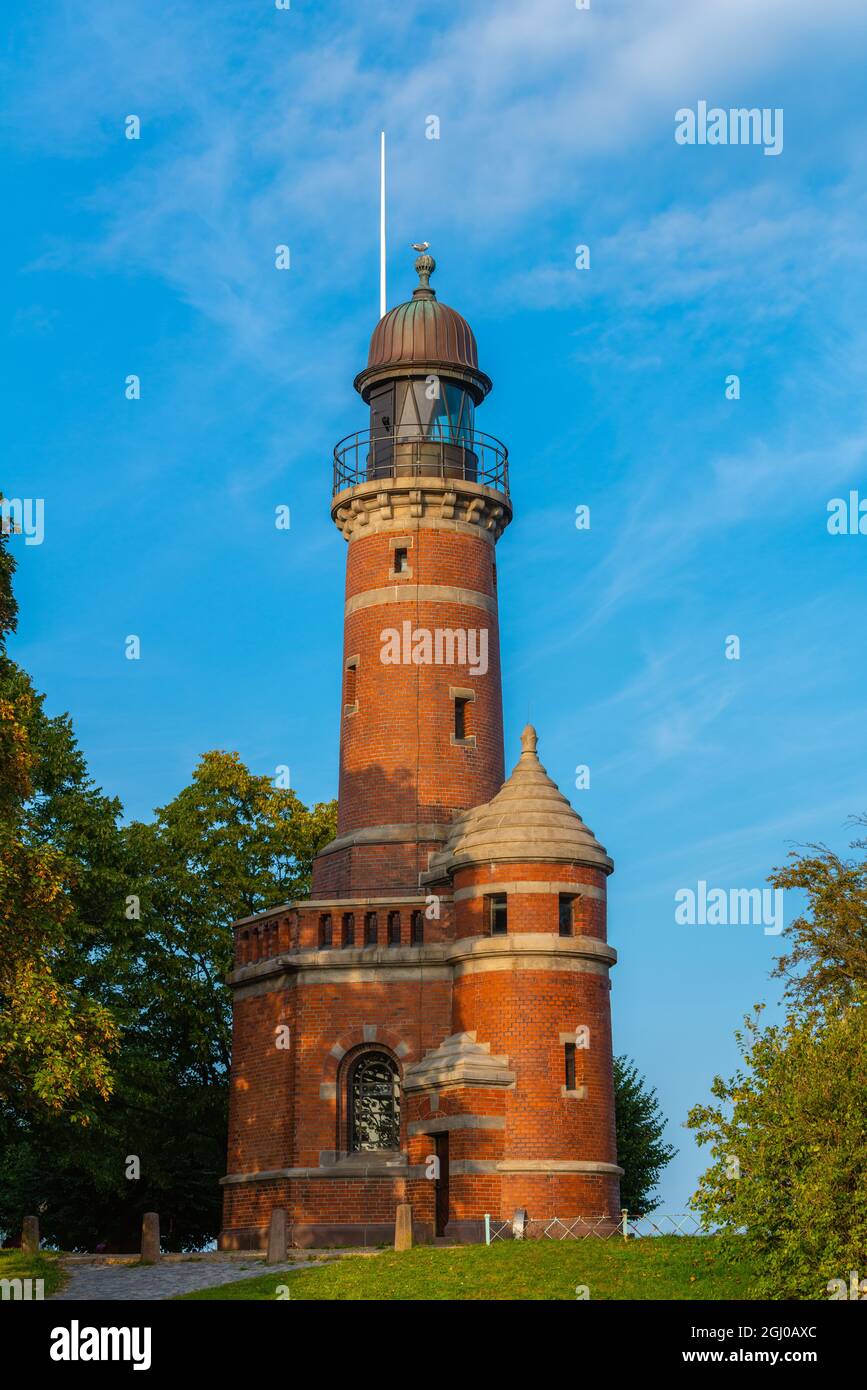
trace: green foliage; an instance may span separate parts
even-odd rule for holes
[[[851,1268],[867,1274],[867,990],[867,860],[843,860],[824,846],[812,845],[806,853],[792,852],[789,865],[775,871],[770,880],[777,888],[795,888],[806,894],[807,908],[785,929],[792,949],[780,958],[774,973],[786,979],[790,1010],[781,1025],[761,1027],[761,1005],[736,1036],[745,1063],[731,1079],[715,1078],[711,1090],[716,1104],[695,1106],[687,1119],[700,1144],[709,1146],[713,1161],[692,1201],[705,1218],[729,1237],[741,1231],[760,1274],[759,1292],[775,1298],[826,1298],[829,1279],[847,1278]]]
[[[787,979],[786,994],[798,1005],[809,1007],[816,1003],[845,1003],[867,992],[867,857],[842,859],[824,845],[811,845],[807,854],[792,851],[789,864],[774,871],[769,880],[779,889],[798,889],[807,895],[807,909],[785,928],[785,935],[793,944],[790,952],[781,956],[773,973]],[[858,838],[850,847],[863,850],[867,841]],[[865,818],[858,817],[854,823],[865,824]]]
[[[730,1081],[716,1077],[711,1090],[717,1104],[694,1106],[687,1120],[701,1145],[708,1145],[714,1162],[703,1176],[693,1202],[707,1222],[746,1246],[759,1273],[758,1293],[771,1298],[825,1298],[829,1279],[848,1276],[850,1269],[867,1270],[867,1009],[862,1001],[836,1013],[789,1017],[782,1025],[761,1028],[758,1012],[737,1035],[745,1065]]]
[[[117,803],[107,803],[90,784],[66,719],[48,719],[28,677],[9,657],[5,641],[14,628],[17,611],[11,585],[14,568],[7,535],[0,535],[0,1139],[14,1130],[22,1117],[64,1113],[72,1120],[86,1125],[94,1107],[107,1097],[112,1087],[111,1057],[118,1045],[118,1032],[110,1011],[85,987],[91,954],[97,947],[101,923],[88,917],[87,900],[95,897],[90,877],[90,842],[101,837],[117,840]]]
[[[122,1038],[113,1097],[94,1114],[86,1134],[74,1133],[66,1123],[45,1117],[20,1129],[0,1168],[0,1225],[11,1223],[12,1214],[43,1206],[42,1229],[46,1238],[67,1248],[129,1251],[137,1248],[143,1211],[158,1210],[167,1249],[200,1250],[219,1229],[221,1191],[217,1183],[225,1168],[231,1005],[224,979],[232,964],[231,920],[307,893],[313,856],[335,833],[334,803],[305,808],[292,791],[276,791],[267,777],[254,777],[235,754],[212,752],[202,757],[191,783],[149,823],[134,823],[121,832],[122,874],[105,887],[113,928],[103,934],[104,949],[87,963],[88,988],[109,1004],[120,1025]],[[126,1177],[129,1155],[140,1160],[141,1178]]]
[[[0,1250],[0,1279],[30,1278],[36,1280],[43,1280],[43,1293],[45,1298],[49,1298],[60,1290],[66,1282],[66,1276],[57,1255],[46,1252],[30,1255],[18,1250]]]
[[[675,1157],[677,1150],[662,1141],[666,1121],[660,1110],[657,1094],[638,1073],[636,1065],[627,1057],[614,1057],[615,1107],[618,1163],[625,1170],[621,1183],[621,1204],[633,1216],[637,1217],[649,1214],[659,1206],[659,1199],[654,1197],[654,1190],[664,1167]]]

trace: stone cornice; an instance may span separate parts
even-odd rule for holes
[[[361,483],[343,490],[333,498],[331,512],[333,520],[348,541],[362,535],[404,527],[414,529],[420,524],[428,523],[443,529],[456,529],[497,540],[511,520],[512,512],[508,497],[498,490],[458,478],[443,478],[432,475],[392,477]]]
[[[358,845],[372,845],[398,843],[437,842],[444,841],[451,827],[450,823],[418,823],[416,822],[363,827],[345,832],[326,844],[318,853],[316,858]]]
[[[279,988],[290,988],[331,977],[336,983],[387,983],[396,978],[417,980],[448,979],[467,974],[520,969],[581,972],[605,975],[618,958],[615,949],[590,936],[563,937],[546,933],[518,933],[492,937],[484,936],[410,946],[338,947],[287,952],[237,968],[227,978],[227,983],[244,994],[256,994]]]

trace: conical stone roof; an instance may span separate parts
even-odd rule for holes
[[[443,849],[431,858],[426,880],[439,878],[462,866],[492,862],[530,862],[535,861],[576,862],[598,867],[609,874],[613,869],[613,861],[550,777],[538,759],[536,730],[528,724],[521,736],[522,753],[511,775],[493,799],[457,816]]]

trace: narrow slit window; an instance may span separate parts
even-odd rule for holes
[[[388,913],[387,924],[387,942],[389,946],[396,946],[400,945],[401,935],[401,924],[400,913],[397,911],[392,911]]]
[[[349,947],[354,945],[355,937],[355,929],[354,914],[350,913],[344,913],[342,920],[342,946]]]
[[[489,897],[489,916],[490,934],[507,934],[507,894],[496,894]]]
[[[378,924],[376,912],[369,912],[365,914],[364,925],[364,937],[365,945],[376,945],[378,940]]]
[[[576,1044],[571,1042],[564,1044],[565,1080],[565,1088],[569,1091],[573,1091],[577,1089],[576,1080]]]
[[[345,681],[344,704],[346,712],[354,712],[357,708],[357,679],[358,657],[347,660],[345,671]]]
[[[454,738],[464,740],[467,736],[467,729],[468,725],[467,716],[467,708],[469,701],[463,697],[455,697],[454,702]]]
[[[330,913],[325,913],[320,916],[319,927],[319,942],[320,948],[330,948],[332,945],[332,918]]]
[[[419,945],[423,944],[424,938],[424,913],[420,910],[414,910],[412,914],[411,923],[411,941],[412,945]]]
[[[393,553],[393,569],[396,574],[404,573],[408,568],[408,550],[404,547],[396,547]]]
[[[561,894],[558,899],[559,913],[559,936],[568,937],[573,934],[573,909],[574,899],[572,895]]]

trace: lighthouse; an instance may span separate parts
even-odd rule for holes
[[[615,952],[606,942],[606,888],[613,861],[544,770],[532,726],[509,738],[518,760],[505,778],[496,547],[512,518],[506,446],[477,427],[476,417],[493,385],[478,364],[476,340],[465,318],[436,298],[433,257],[421,252],[413,295],[379,320],[355,386],[368,413],[364,428],[340,441],[334,450],[331,516],[346,545],[346,582],[340,667],[340,771],[336,836],[314,860],[311,896],[235,923],[233,1050],[222,1248],[250,1249],[264,1244],[272,1210],[284,1209],[295,1245],[376,1244],[392,1239],[397,1205],[411,1203],[416,1240],[482,1240],[485,1217],[612,1224],[619,1219],[609,991]]]

